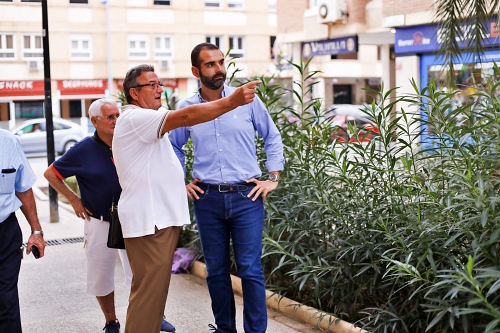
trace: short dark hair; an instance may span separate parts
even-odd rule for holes
[[[147,72],[154,72],[154,66],[146,64],[142,64],[134,67],[128,70],[128,71],[123,82],[123,86],[124,92],[127,102],[127,103],[131,103],[133,100],[130,94],[130,89],[140,84],[137,80],[137,79],[142,73]]]
[[[200,54],[203,49],[214,50],[219,50],[219,49],[216,45],[209,43],[200,43],[194,47],[191,53],[191,65],[199,69],[199,67],[201,63]]]

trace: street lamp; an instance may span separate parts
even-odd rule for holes
[[[104,4],[106,4],[106,21],[107,43],[107,59],[108,81],[108,87],[106,97],[111,98],[113,94],[113,83],[112,72],[111,51],[111,40],[110,27],[109,6],[109,0],[101,0],[100,2]]]

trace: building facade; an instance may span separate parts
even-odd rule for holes
[[[442,80],[443,70],[443,62],[437,55],[441,47],[440,38],[441,31],[436,21],[436,0],[299,0],[293,1],[277,0],[278,24],[277,44],[287,58],[297,62],[314,56],[310,64],[310,70],[321,71],[317,76],[320,83],[314,93],[316,97],[323,98],[327,108],[339,104],[359,104],[370,102],[373,97],[362,88],[372,88],[379,89],[383,86],[385,91],[397,87],[392,97],[398,94],[415,93],[411,80],[421,89],[432,80],[439,85]],[[466,100],[473,91],[470,86],[481,81],[493,72],[493,61],[500,61],[500,30],[493,17],[486,27],[487,35],[483,41],[486,51],[484,57],[478,58],[470,54],[464,54],[462,63],[455,63],[454,68],[457,79],[456,85],[464,91],[459,96],[458,105]],[[285,70],[281,76],[293,79],[296,74]],[[431,134],[423,123],[422,139]],[[399,103],[398,108],[404,107],[408,112],[416,107]],[[469,31],[475,28],[464,24],[462,30]],[[465,45],[467,40],[459,41],[460,45]],[[417,115],[420,110],[414,110]]]
[[[74,0],[49,0],[48,5],[48,20],[52,109],[54,116],[69,118],[86,117],[86,111],[93,100],[110,95],[116,97],[122,86],[122,81],[128,69],[136,65],[145,63],[154,65],[156,72],[164,84],[168,95],[182,98],[194,92],[199,85],[191,72],[190,51],[196,44],[207,41],[218,45],[225,52],[231,49],[230,53],[240,70],[235,76],[240,77],[265,74],[273,70],[271,46],[276,35],[277,24],[276,3],[272,0]],[[41,0],[0,0],[0,123],[12,128],[16,121],[26,118],[41,117],[43,113],[44,91],[44,71],[42,37],[42,13]]]

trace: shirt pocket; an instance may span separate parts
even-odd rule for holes
[[[0,175],[0,193],[13,193],[15,189],[15,183],[17,171],[15,168],[8,168],[6,169],[2,169]]]

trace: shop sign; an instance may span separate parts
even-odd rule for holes
[[[395,38],[395,45],[394,49],[396,54],[420,53],[425,53],[436,52],[441,48],[443,31],[437,24],[432,24],[430,25],[415,26],[396,29]],[[484,46],[498,46],[500,34],[499,27],[495,20],[492,20],[485,26],[486,30],[486,34],[483,39],[482,44]],[[457,41],[460,48],[465,48],[466,45],[471,39],[475,30],[475,26],[471,24],[463,24],[461,27],[463,34],[463,38]]]
[[[17,96],[44,96],[44,80],[21,80],[13,81],[0,81],[0,97]]]
[[[358,40],[357,36],[353,36],[349,37],[345,37],[341,38],[324,40],[308,42],[302,42],[302,58],[309,58],[314,56],[329,55],[333,55],[355,53],[358,51]]]
[[[107,88],[107,81],[102,79],[91,79],[89,80],[57,80],[58,88],[62,95],[104,95]]]

